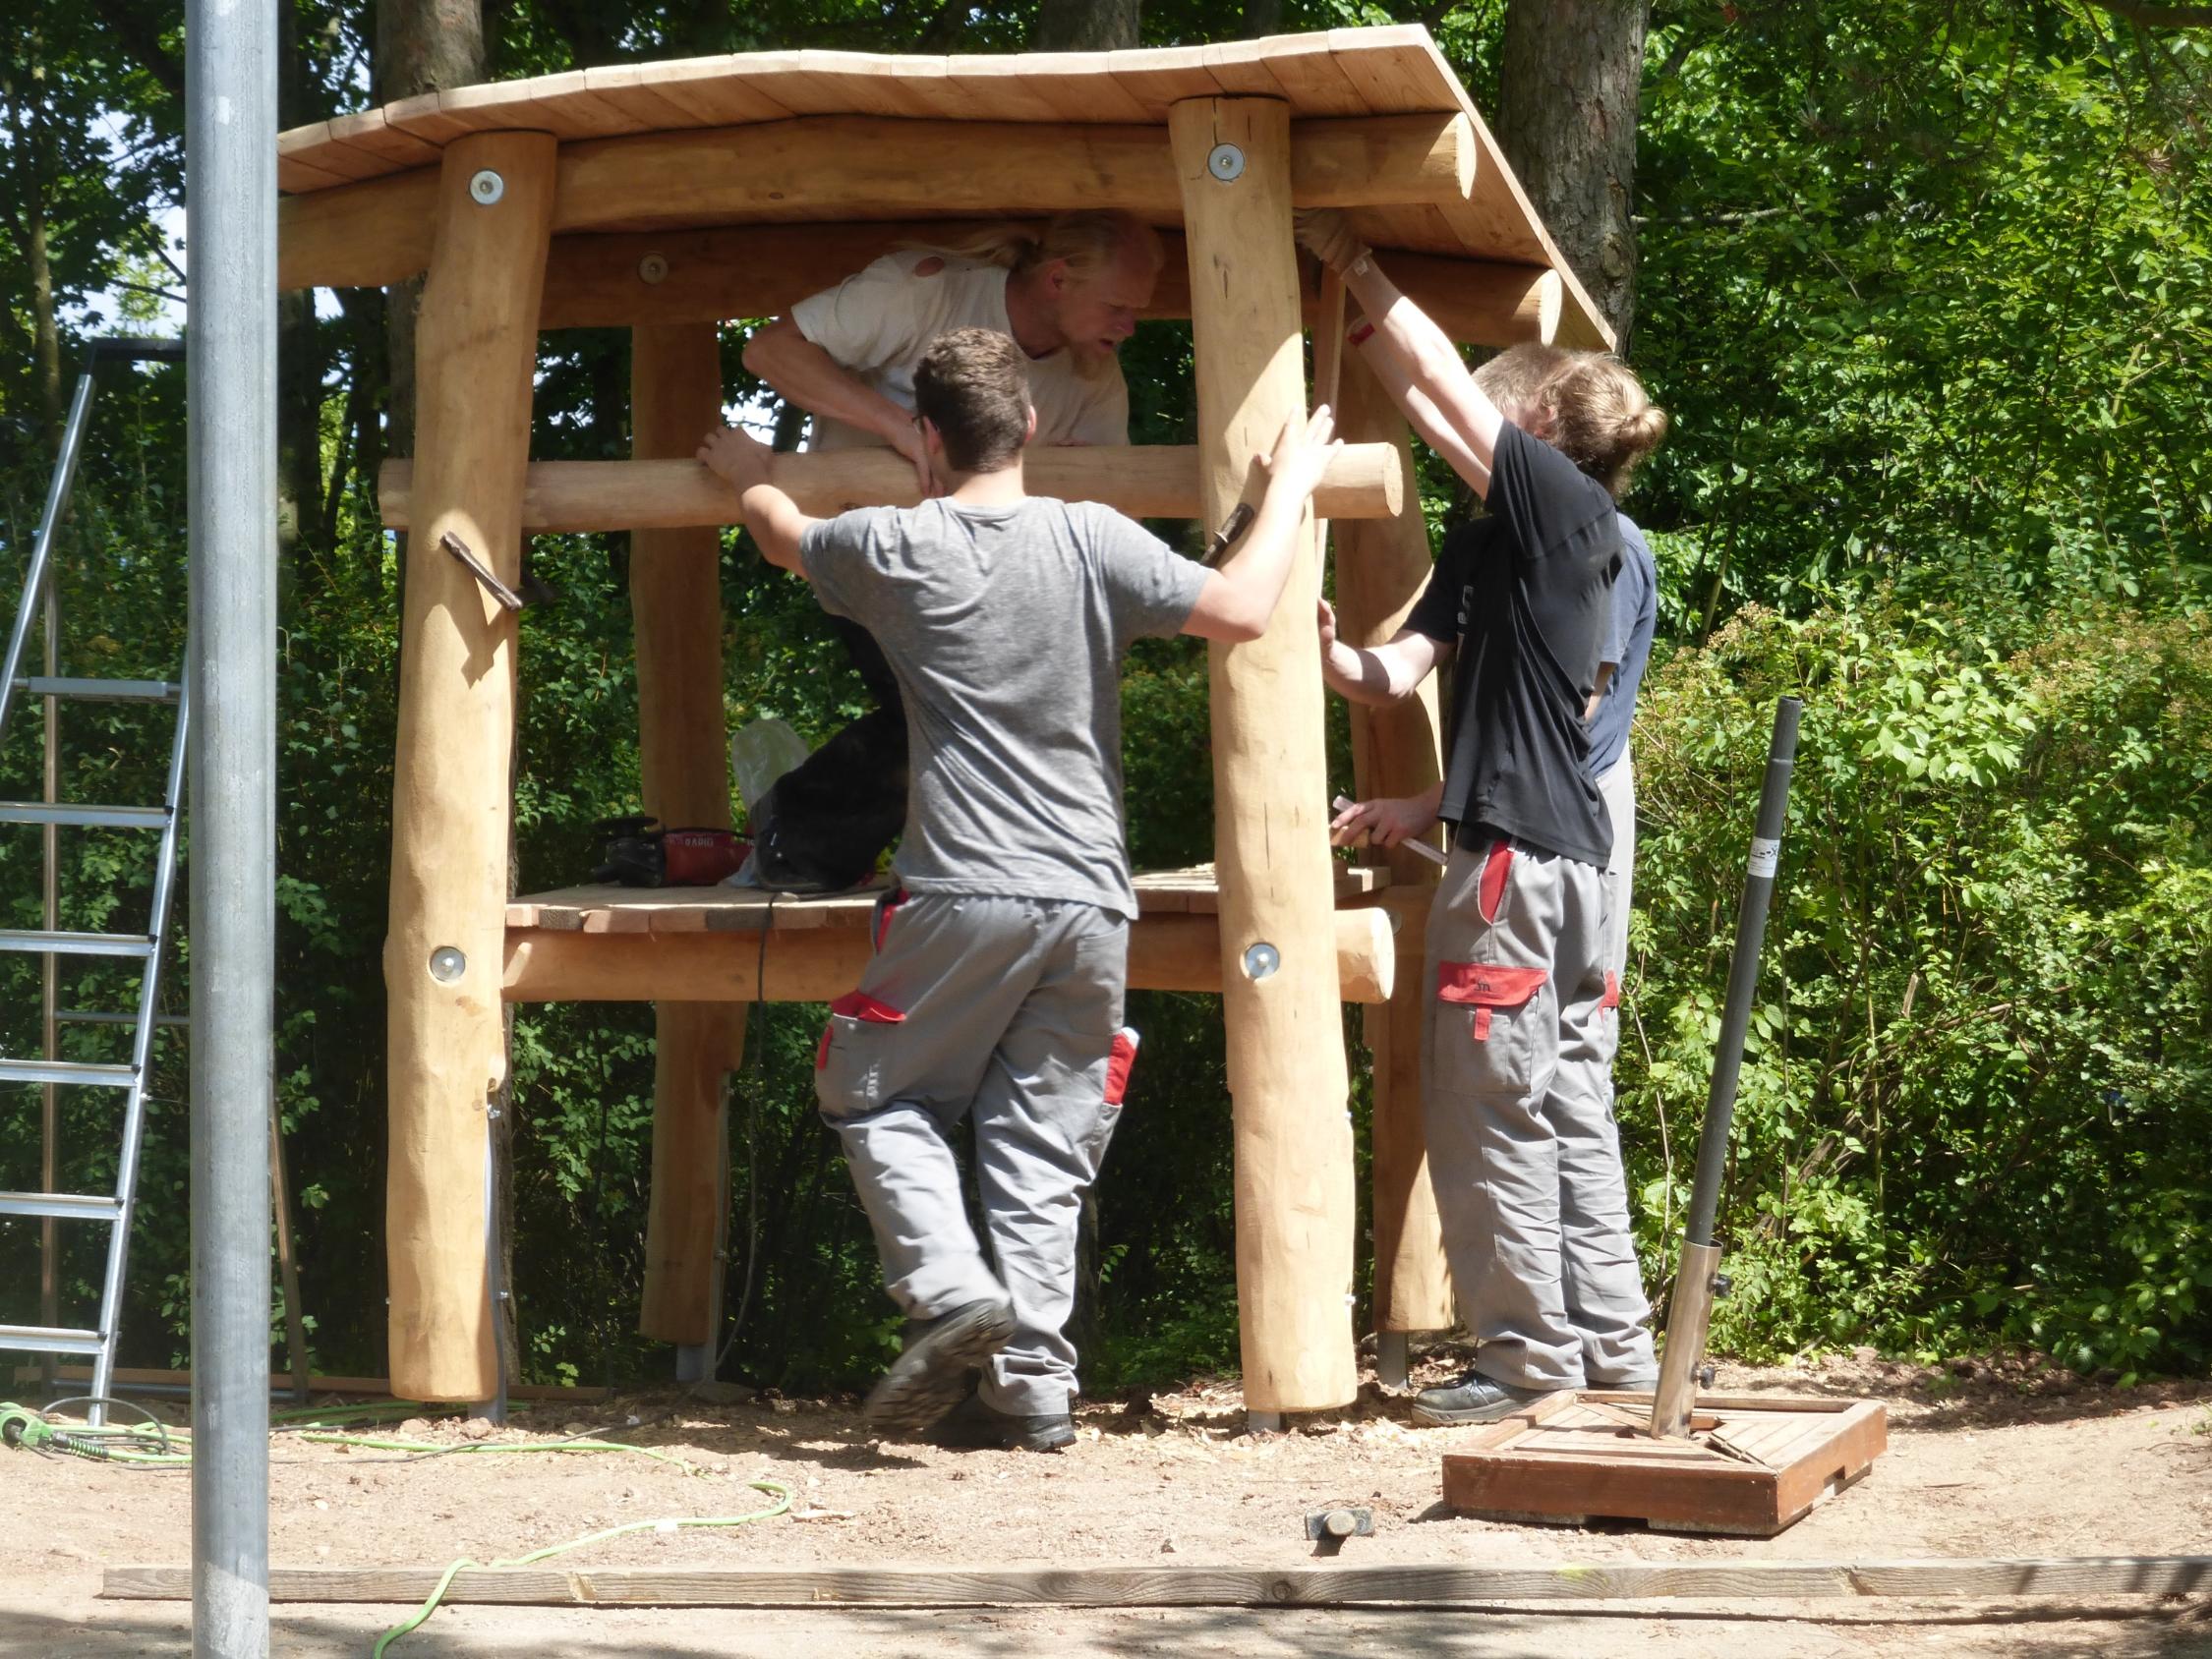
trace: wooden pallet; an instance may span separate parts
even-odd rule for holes
[[[1597,1390],[1569,1390],[1548,1396],[1526,1411],[1478,1430],[1443,1459],[1443,1498],[1449,1508],[1487,1518],[1578,1525],[1601,1519],[1636,1519],[1657,1530],[1770,1537],[1787,1528],[1824,1501],[1864,1476],[1887,1445],[1886,1407],[1877,1402],[1780,1397],[1700,1397],[1688,1440],[1654,1440],[1648,1433],[1652,1395]]]

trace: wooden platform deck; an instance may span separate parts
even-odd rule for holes
[[[1785,1397],[1700,1397],[1688,1440],[1650,1438],[1652,1395],[1571,1389],[1547,1397],[1524,1412],[1475,1431],[1443,1459],[1443,1500],[1454,1509],[1491,1518],[1580,1525],[1594,1519],[1634,1519],[1659,1530],[1769,1537],[1865,1475],[1887,1445],[1887,1408],[1878,1402]]]
[[[595,934],[758,933],[768,926],[778,931],[865,926],[890,879],[883,878],[865,887],[831,895],[804,896],[727,887],[640,888],[611,886],[582,886],[515,898],[507,907],[507,929]],[[1216,914],[1220,892],[1214,868],[1209,865],[1137,874],[1135,879],[1140,916]],[[1389,885],[1389,871],[1349,865],[1337,874],[1336,895],[1339,906],[1373,895]]]
[[[880,885],[817,898],[727,887],[640,889],[615,887],[581,887],[520,897],[508,906],[504,989],[506,1001],[822,1001],[854,988],[871,952],[868,926],[884,887]],[[1137,875],[1139,918],[1130,931],[1130,988],[1216,993],[1222,987],[1217,884],[1210,866]],[[1336,877],[1338,981],[1344,1001],[1387,1002],[1397,975],[1396,935],[1408,922],[1389,901],[1387,870],[1343,866]]]

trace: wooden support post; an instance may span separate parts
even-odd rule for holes
[[[650,1339],[694,1345],[712,1343],[719,1316],[726,1175],[725,1079],[740,1062],[747,1011],[744,1003],[661,1002],[656,1011],[655,1119],[640,1333]],[[720,532],[710,528],[640,531],[633,534],[630,584],[636,641],[643,808],[670,828],[729,828],[731,821],[723,681]],[[687,457],[723,417],[718,330],[712,322],[632,329],[632,448],[637,459]]]
[[[1374,850],[1368,860],[1391,870],[1390,892],[1401,920],[1395,988],[1388,1005],[1367,1009],[1362,1016],[1374,1062],[1371,1149],[1374,1323],[1378,1334],[1443,1329],[1455,1324],[1453,1293],[1426,1161],[1421,1083],[1426,899],[1435,890],[1438,868],[1414,852]],[[1417,510],[1392,521],[1343,521],[1334,526],[1336,596],[1340,637],[1357,646],[1379,645],[1398,630],[1433,570],[1425,521]],[[1351,707],[1351,728],[1356,788],[1360,797],[1417,795],[1440,777],[1438,687],[1432,676],[1415,697],[1391,708]],[[1349,441],[1392,442],[1411,459],[1407,423],[1357,350],[1340,354],[1339,428]]]
[[[1337,1407],[1356,1396],[1350,1307],[1354,1225],[1353,1156],[1331,914],[1333,882],[1325,829],[1329,803],[1315,609],[1319,584],[1318,548],[1309,535],[1267,634],[1250,645],[1209,647],[1221,946],[1236,1162],[1237,1260],[1246,1406],[1254,1413]],[[1264,485],[1259,460],[1305,405],[1299,277],[1292,232],[1288,105],[1260,98],[1190,99],[1171,107],[1170,129],[1189,249],[1205,525],[1214,528]]]
[[[403,605],[389,928],[383,962],[388,997],[389,1146],[387,1220],[390,1375],[402,1396],[425,1401],[490,1400],[499,1384],[489,1297],[486,1201],[489,1102],[506,1073],[501,997],[516,674],[514,619],[439,543],[453,535],[511,587],[519,581],[522,486],[530,440],[532,382],[557,145],[551,134],[487,132],[458,139],[443,151],[417,340],[417,534],[409,538]]]

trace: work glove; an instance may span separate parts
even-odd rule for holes
[[[1300,245],[1340,275],[1347,274],[1357,265],[1371,256],[1371,250],[1356,236],[1345,213],[1332,209],[1307,209],[1294,214],[1295,235]]]

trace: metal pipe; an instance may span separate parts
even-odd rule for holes
[[[63,439],[25,575],[25,593],[29,595],[43,593],[49,556],[71,489],[83,443],[93,388],[93,377],[88,366],[79,378],[65,428]],[[18,610],[0,668],[0,730],[4,730],[14,704],[18,681],[37,607],[28,601]]]
[[[192,237],[187,375],[189,488],[193,844],[189,888],[194,929],[191,1132],[194,1653],[206,1659],[262,1659],[268,1651],[267,1535],[270,1189],[267,1132],[273,1045],[275,790],[276,128],[277,10],[273,0],[188,0],[185,30],[187,204]]]
[[[1740,1065],[1758,980],[1764,933],[1777,865],[1802,706],[1800,699],[1784,697],[1777,705],[1738,918],[1722,1018],[1700,1141],[1693,1189],[1649,1430],[1655,1437],[1679,1438],[1688,1434],[1701,1376],[1713,1299],[1719,1289],[1719,1253],[1712,1238],[1728,1150]]]

